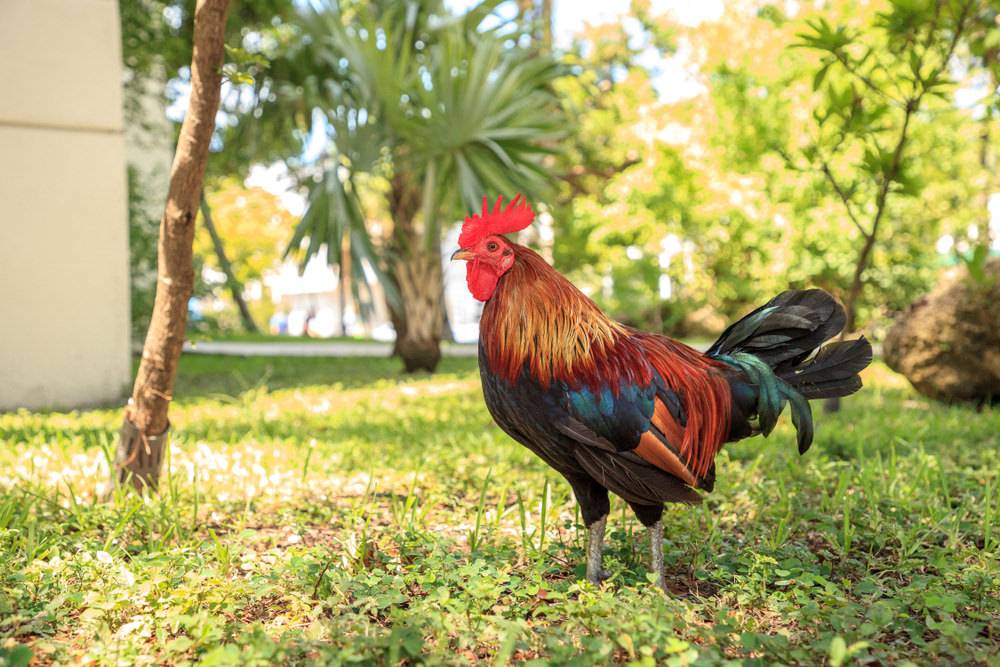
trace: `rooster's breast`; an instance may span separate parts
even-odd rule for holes
[[[491,371],[482,343],[479,347],[479,366],[485,403],[496,424],[507,434],[542,458],[547,464],[566,476],[575,476],[585,473],[573,454],[574,445],[554,427],[565,418],[565,410],[551,392],[544,389],[524,372],[515,382],[510,382]]]

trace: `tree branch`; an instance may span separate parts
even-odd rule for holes
[[[850,62],[845,55],[839,51],[835,51],[834,55],[847,72],[862,82],[868,88],[885,99],[890,103],[898,107],[902,108],[905,104],[903,100],[899,100],[878,86],[871,78],[857,70]]]
[[[869,234],[864,228],[855,212],[848,194],[834,176],[826,158],[820,158],[820,169],[824,176],[833,188],[843,204],[849,218],[862,236],[867,238]],[[796,169],[800,169],[795,165],[795,161],[782,147],[775,147],[776,152],[789,164]]]
[[[833,174],[828,163],[825,159],[821,161],[821,170],[824,175],[842,202],[849,218],[854,225],[865,238],[870,234],[866,231],[855,213],[849,196],[836,179]]]
[[[847,320],[845,331],[850,331],[855,328],[856,304],[864,283],[864,277],[877,237],[880,224],[886,210],[888,195],[892,184],[898,177],[905,147],[907,143],[910,123],[914,115],[919,109],[923,98],[927,92],[926,81],[933,80],[946,68],[955,51],[965,29],[970,9],[976,0],[969,0],[962,8],[957,20],[953,34],[941,63],[928,79],[921,77],[918,69],[911,94],[905,105],[903,121],[889,167],[883,174],[876,198],[876,210],[872,220],[871,230],[859,254],[846,304]],[[936,11],[934,23],[929,30],[924,57],[929,49],[939,16]]]
[[[219,266],[226,278],[226,285],[229,289],[240,314],[244,327],[249,333],[255,333],[259,331],[243,295],[243,286],[236,277],[230,261],[226,255],[223,242],[212,219],[212,213],[203,189],[200,199],[200,207],[203,223],[210,236]]]
[[[610,178],[618,174],[632,166],[641,162],[639,157],[630,153],[621,163],[602,168],[598,168],[581,165],[577,165],[562,177],[570,186],[574,195],[581,195],[589,193],[580,181],[585,177],[590,176],[606,179]]]

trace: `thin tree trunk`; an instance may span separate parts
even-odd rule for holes
[[[852,333],[856,330],[857,307],[864,285],[864,274],[867,268],[877,237],[872,234],[865,237],[865,241],[857,260],[850,287],[845,301],[846,321],[844,329],[844,333]]]
[[[861,232],[865,240],[857,259],[850,289],[845,303],[846,321],[842,335],[855,332],[856,324],[857,305],[864,287],[864,275],[871,260],[872,251],[878,239],[879,227],[885,213],[891,185],[898,178],[909,137],[908,132],[911,121],[920,108],[922,100],[928,91],[926,83],[936,78],[948,65],[965,30],[968,13],[974,3],[970,2],[962,6],[960,19],[957,28],[953,31],[947,51],[938,70],[914,83],[912,91],[906,102],[902,124],[889,168],[883,175],[875,201],[875,211],[870,228],[866,231],[860,224],[852,211],[850,200],[838,185],[827,165],[824,165],[824,172],[841,198],[849,215]],[[840,406],[840,398],[830,398],[823,404],[826,412],[836,412]]]
[[[551,53],[553,46],[553,4],[552,0],[540,0],[540,19],[542,23],[541,31],[542,51],[546,53]]]
[[[243,286],[235,276],[232,266],[225,253],[223,242],[217,231],[212,218],[212,213],[203,191],[200,198],[200,208],[204,224],[211,238],[216,256],[220,267],[226,278],[227,285],[238,308],[244,328],[248,333],[258,333],[259,329],[256,324],[243,297]]]
[[[338,286],[338,297],[339,301],[338,305],[340,312],[340,334],[343,338],[348,336],[348,332],[346,318],[351,289],[351,257],[349,244],[346,242],[342,245],[341,252],[341,257],[339,265]]]
[[[980,138],[980,165],[986,177],[986,181],[983,191],[983,200],[982,221],[980,226],[979,241],[988,251],[992,244],[990,223],[991,219],[989,204],[994,184],[993,171],[991,167],[991,127],[993,119],[992,107],[987,105],[983,117]],[[990,75],[989,80],[992,84],[993,80]]]
[[[188,304],[193,288],[192,243],[208,152],[220,99],[221,75],[224,62],[224,32],[230,0],[198,0],[195,11],[191,76],[192,87],[188,110],[182,124],[172,167],[165,211],[161,222],[158,249],[158,279],[154,307],[131,399],[125,411],[113,474],[118,485],[129,482],[138,489],[157,487],[169,428],[168,410],[184,340]]]
[[[888,172],[884,174],[875,201],[876,208],[870,229],[866,232],[862,229],[864,241],[856,262],[851,284],[845,303],[846,319],[845,326],[841,337],[856,331],[857,307],[864,287],[865,273],[871,261],[871,256],[878,238],[879,227],[886,210],[891,185],[898,176],[908,138],[909,124],[918,107],[923,94],[909,100],[906,106],[903,122]],[[842,401],[838,396],[825,400],[824,405],[825,412],[838,412]]]
[[[342,260],[339,268],[338,283],[338,288],[337,292],[338,296],[339,324],[339,336],[343,337],[347,336],[346,316],[347,306],[347,287],[344,280],[345,270],[345,265]]]

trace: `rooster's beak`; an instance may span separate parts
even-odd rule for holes
[[[450,259],[453,261],[456,260],[464,260],[468,261],[473,259],[474,257],[473,253],[465,249],[459,248],[452,255]]]

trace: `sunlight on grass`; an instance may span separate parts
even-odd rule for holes
[[[384,360],[198,359],[185,358],[173,417],[175,432],[160,495],[143,500],[129,493],[98,503],[120,414],[116,409],[66,413],[0,415],[0,555],[8,566],[0,574],[0,648],[26,644],[43,660],[128,664],[142,663],[264,664],[308,661],[397,663],[422,657],[433,663],[506,662],[510,660],[708,664],[744,659],[819,665],[832,654],[885,663],[995,659],[998,640],[997,481],[1000,414],[929,403],[880,365],[867,372],[867,388],[837,415],[817,414],[817,444],[803,459],[795,455],[791,426],[783,422],[772,438],[732,446],[720,456],[717,490],[698,508],[671,508],[666,515],[670,599],[648,585],[642,530],[620,502],[612,505],[607,563],[613,577],[600,589],[581,582],[584,537],[568,487],[557,475],[494,427],[482,403],[474,360],[449,360],[442,375],[403,378]]]

